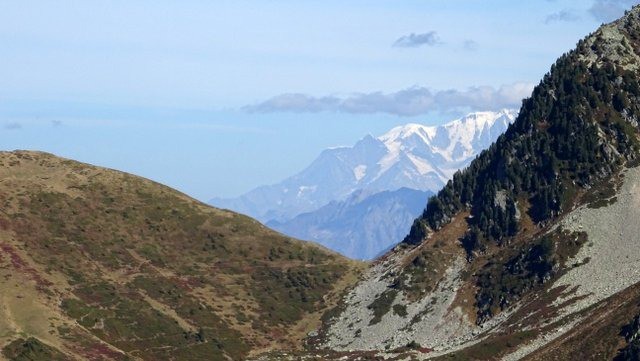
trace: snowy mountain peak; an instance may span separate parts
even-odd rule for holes
[[[498,112],[477,112],[439,126],[429,126],[413,123],[396,127],[376,138],[371,135],[365,136],[352,147],[339,147],[327,149],[310,165],[299,173],[275,185],[260,187],[236,199],[214,199],[211,204],[245,213],[264,222],[272,220],[283,221],[290,219],[301,213],[315,210],[333,201],[342,201],[358,190],[365,190],[370,193],[395,190],[405,187],[422,191],[438,191],[457,170],[465,166],[482,150],[488,147],[508,126],[515,118],[517,111],[503,110]]]
[[[506,109],[498,112],[478,112],[469,114],[464,117],[439,126],[427,126],[419,124],[408,124],[396,127],[378,138],[387,147],[388,152],[379,162],[381,174],[390,169],[404,158],[408,158],[420,175],[435,173],[444,183],[452,175],[451,170],[455,171],[475,156],[479,150],[484,149],[504,131],[517,115],[516,111]]]
[[[469,114],[459,119],[454,120],[445,124],[436,126],[430,126],[414,123],[412,123],[398,126],[377,138],[385,143],[398,141],[415,136],[422,138],[425,142],[429,142],[435,137],[439,130],[446,129],[452,132],[461,133],[465,132],[470,133],[481,130],[487,127],[492,127],[496,122],[505,121],[508,123],[512,122],[518,114],[517,110],[509,109],[504,109],[497,112],[477,112]]]
[[[419,124],[413,123],[408,124],[399,126],[393,128],[388,132],[377,138],[386,144],[391,142],[395,142],[415,136],[417,136],[427,142],[434,137],[437,129],[437,127],[431,126],[427,126]]]
[[[451,122],[443,126],[445,128],[451,133],[455,133],[460,136],[466,135],[469,137],[473,133],[492,127],[497,123],[509,124],[514,120],[517,115],[517,112],[513,110],[503,110],[499,112],[478,112],[470,114],[460,119]]]
[[[493,127],[498,121],[507,124],[512,122],[518,114],[516,110],[506,109],[496,112],[488,111],[471,113],[463,117],[439,126],[428,126],[420,124],[411,123],[395,127],[388,132],[377,138],[386,144],[397,142],[416,136],[428,144],[432,142],[439,132],[445,131],[451,135],[454,139],[472,139],[475,133],[483,131],[484,129]]]

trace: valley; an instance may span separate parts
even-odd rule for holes
[[[132,174],[75,161],[44,152],[21,150],[0,152],[0,358],[13,361],[34,360],[345,360],[637,360],[640,356],[640,24],[640,4],[617,20],[603,25],[553,64],[518,111],[479,112],[436,128],[407,123],[379,137],[367,136],[353,146],[325,150],[308,168],[278,184],[261,187],[238,198],[212,201],[257,218],[205,204],[169,187]],[[323,245],[286,236],[277,230],[320,241]],[[345,257],[335,249],[354,258],[374,258],[367,262]]]

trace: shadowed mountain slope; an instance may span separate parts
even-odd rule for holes
[[[389,250],[403,239],[415,218],[423,211],[426,201],[432,192],[403,188],[393,191],[386,191],[368,195],[363,191],[356,192],[345,201],[337,202],[332,202],[315,211],[301,214],[286,222],[268,222],[267,226],[299,239],[313,240],[352,259],[363,259],[370,260]]]

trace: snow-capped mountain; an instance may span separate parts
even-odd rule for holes
[[[457,170],[465,166],[482,150],[488,147],[507,127],[515,118],[517,112],[513,110],[504,110],[497,112],[476,112],[440,126],[428,126],[417,124],[409,124],[397,127],[377,138],[368,135],[351,147],[330,148],[322,152],[314,162],[301,172],[277,184],[259,187],[237,198],[211,200],[211,204],[250,215],[265,223],[269,221],[285,222],[302,213],[313,211],[333,201],[342,201],[358,190],[364,190],[369,194],[406,187],[417,190],[434,192],[440,189]]]

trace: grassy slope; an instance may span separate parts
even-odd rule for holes
[[[318,325],[321,313],[336,302],[337,295],[355,281],[362,266],[313,244],[290,239],[268,229],[248,217],[212,208],[164,186],[132,175],[87,165],[37,152],[1,152],[0,157],[0,347],[11,348],[27,339],[50,352],[59,352],[76,359],[242,359],[251,353],[277,348],[300,348],[302,338]]]
[[[605,300],[588,310],[588,316],[585,321],[562,336],[528,356],[524,359],[534,361],[571,359],[584,360],[613,359],[624,346],[625,341],[621,331],[625,325],[629,324],[640,311],[640,288],[636,285],[625,290]]]

